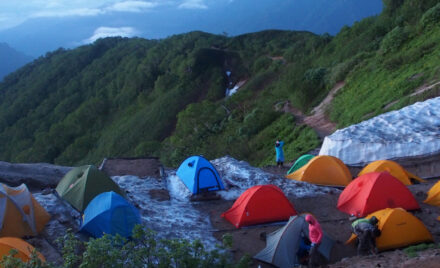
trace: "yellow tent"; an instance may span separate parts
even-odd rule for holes
[[[10,251],[13,249],[17,250],[19,252],[13,256],[20,259],[24,262],[28,262],[31,258],[32,253],[34,249],[34,247],[20,238],[6,237],[2,237],[4,238],[0,238],[0,260],[5,256],[10,255]],[[41,261],[45,262],[45,259],[43,255],[38,252],[37,253],[38,256]]]
[[[375,215],[379,221],[378,226],[381,231],[381,235],[376,240],[376,245],[379,250],[386,250],[404,247],[412,244],[416,244],[424,242],[432,242],[433,238],[431,234],[420,220],[408,212],[401,208],[385,208],[387,209],[380,210],[368,215],[366,218],[370,218]],[[356,239],[356,235],[353,234],[346,243],[351,243]]]
[[[440,206],[440,179],[437,183],[432,186],[428,192],[428,196],[424,202],[425,203],[436,206]]]
[[[346,186],[352,181],[352,177],[350,172],[345,164],[339,159],[335,157],[331,156],[324,155],[320,155],[313,158],[305,165],[300,168],[294,172],[286,176],[286,178],[307,182],[320,185],[342,186]]]
[[[6,236],[17,237],[22,237],[28,235],[36,235],[43,230],[46,223],[50,220],[50,216],[47,212],[34,198],[25,185],[23,184],[17,187],[9,187],[4,184],[0,184],[0,237]]]
[[[371,163],[366,166],[359,172],[358,176],[371,172],[381,172],[386,171],[406,185],[411,185],[413,184],[411,180],[412,179],[416,180],[420,182],[425,182],[424,180],[417,176],[405,170],[402,166],[395,162],[390,160],[379,160]]]

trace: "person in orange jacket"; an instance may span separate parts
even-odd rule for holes
[[[319,246],[322,240],[323,234],[322,229],[319,223],[312,215],[308,214],[309,215],[306,215],[305,219],[308,224],[309,234],[309,239],[311,242],[311,246],[309,254],[309,267],[313,267],[315,265],[317,256],[317,249]]]

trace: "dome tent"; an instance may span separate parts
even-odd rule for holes
[[[379,160],[371,163],[366,166],[359,172],[358,176],[360,176],[370,172],[379,172],[386,171],[406,185],[413,185],[412,180],[415,180],[419,182],[425,182],[422,179],[406,170],[400,165],[397,162],[389,160]]]
[[[25,241],[19,238],[11,237],[2,237],[4,238],[0,238],[0,260],[5,256],[9,255],[11,250],[14,249],[18,252],[17,253],[14,257],[20,259],[24,262],[26,262],[30,261],[33,252],[35,248],[31,245]],[[41,253],[37,252],[37,256],[41,261],[45,262],[45,258],[44,257]]]
[[[346,187],[339,197],[337,207],[340,211],[361,217],[378,210],[386,208],[392,208],[401,207],[410,210],[414,210],[420,208],[417,202],[412,194],[404,184],[387,172],[371,172],[357,178]]]
[[[304,155],[303,155],[297,159],[289,170],[288,169],[287,175],[294,172],[295,171],[308,163],[311,159],[315,157],[315,156],[310,154],[306,154]]]
[[[43,230],[46,223],[50,220],[50,216],[46,210],[37,202],[24,183],[17,187],[9,187],[4,184],[0,184],[0,236],[10,236],[15,237],[32,236],[36,235]]]
[[[83,166],[77,167],[71,170],[61,179],[56,188],[57,193],[77,210],[82,213],[92,199],[99,194],[104,192],[113,191],[121,195],[125,196],[124,192],[119,187],[109,176],[92,165],[87,165]]]
[[[219,174],[215,168],[208,160],[201,156],[191,156],[182,162],[178,169],[176,173],[192,194],[199,194],[204,192],[208,192],[221,190],[225,189]]]
[[[109,234],[114,235],[118,234],[125,237],[131,236],[134,225],[141,223],[140,216],[138,210],[117,193],[111,191],[102,193],[95,197],[89,204],[85,210],[83,221],[80,231],[88,233],[94,237],[100,237],[104,234]]]
[[[370,218],[374,216],[378,219],[378,227],[381,231],[381,235],[376,238],[376,246],[380,251],[399,248],[414,244],[433,241],[432,235],[421,221],[410,213],[401,208],[385,208],[387,209],[380,210],[368,215],[366,218]],[[346,245],[352,242],[356,239],[356,235],[352,234],[352,236],[347,240]]]
[[[305,165],[300,168],[294,172],[286,176],[286,178],[302,181],[308,182],[313,184],[333,186],[344,186],[348,185],[352,181],[352,177],[350,172],[343,162],[337,158],[332,156],[327,156],[321,155],[313,158]]]
[[[440,180],[432,186],[428,192],[428,195],[425,201],[423,202],[425,203],[436,206],[440,206]]]
[[[300,246],[300,242],[303,236],[308,238],[309,235],[308,224],[305,219],[306,214],[291,217],[284,227],[268,235],[266,241],[266,247],[254,256],[253,258],[279,267],[286,268],[295,267],[300,264],[296,253]],[[323,232],[323,237],[317,251],[329,261],[331,257],[331,252],[335,243],[336,242]]]
[[[281,190],[276,185],[261,185],[257,186],[254,186],[245,191],[234,203],[230,209],[222,214],[221,216],[230,222],[237,228],[245,226],[263,223],[288,220],[290,216],[296,215],[297,213],[292,205]]]

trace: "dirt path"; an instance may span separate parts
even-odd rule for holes
[[[336,124],[330,121],[327,117],[325,113],[329,105],[333,99],[335,95],[345,84],[345,82],[339,82],[333,87],[325,99],[317,106],[312,110],[312,114],[309,116],[304,115],[301,110],[291,106],[289,101],[285,102],[281,110],[286,113],[292,113],[296,118],[298,124],[304,124],[309,126],[315,130],[320,138],[324,138],[324,137],[333,133],[336,129]]]

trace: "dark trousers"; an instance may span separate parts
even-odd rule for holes
[[[314,244],[312,243],[309,254],[309,260],[308,267],[318,267],[319,265],[318,260],[319,258],[317,249],[319,245],[320,244]]]

